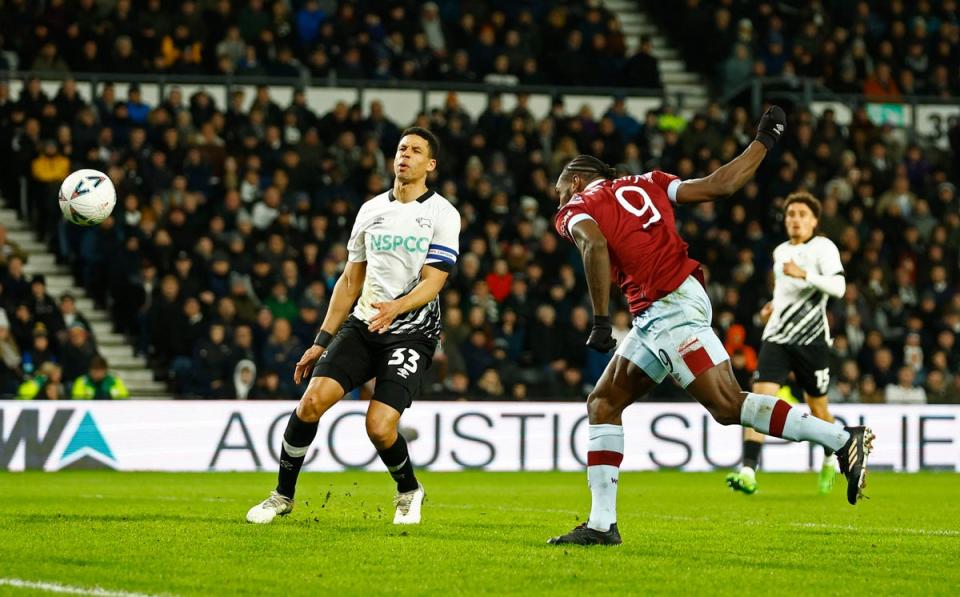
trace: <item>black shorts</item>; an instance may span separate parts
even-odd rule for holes
[[[431,364],[437,342],[424,336],[370,333],[365,323],[352,316],[346,321],[318,361],[313,371],[313,377],[327,377],[337,381],[347,393],[376,377],[376,386],[373,399],[391,406],[402,413],[419,394],[423,376]]]
[[[794,373],[797,383],[806,394],[812,397],[821,397],[827,394],[830,380],[829,361],[829,347],[824,343],[805,345],[792,345],[763,342],[760,352],[758,366],[754,376],[754,382],[768,382],[785,385],[791,372]]]

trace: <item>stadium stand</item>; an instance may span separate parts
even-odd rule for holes
[[[956,68],[960,46],[960,14],[956,0],[895,0],[879,3],[862,0],[824,0],[816,2],[723,0],[719,2],[684,0],[684,10],[679,11],[670,3],[644,2],[645,8],[659,20],[675,42],[690,67],[709,76],[719,91],[728,90],[752,77],[801,77],[813,79],[834,92],[864,94],[874,99],[921,95],[949,98],[960,95],[960,75]],[[713,51],[703,52],[702,39],[712,39]]]
[[[712,5],[688,0],[691,23],[662,22],[693,69],[718,77],[714,96],[728,97],[695,113],[653,97],[651,110],[624,95],[548,97],[538,88],[510,93],[513,83],[610,85],[624,76],[655,88],[656,60],[648,47],[628,59],[616,17],[595,2],[531,3],[492,2],[391,3],[301,2],[288,12],[285,3],[252,0],[228,16],[230,2],[133,3],[121,1],[106,20],[92,1],[71,12],[64,2],[4,4],[0,67],[41,70],[45,81],[22,74],[0,85],[0,164],[0,191],[100,307],[108,310],[113,331],[131,339],[152,370],[178,396],[296,399],[292,367],[313,336],[346,255],[344,243],[359,204],[387,187],[399,131],[409,123],[430,127],[443,141],[440,167],[430,184],[458,206],[463,218],[460,265],[444,292],[445,342],[432,370],[429,397],[484,400],[581,399],[609,358],[586,350],[590,314],[579,259],[552,231],[555,177],[566,160],[587,151],[632,173],[661,168],[687,178],[705,175],[733,156],[753,138],[753,98],[736,92],[758,74],[818,77],[829,89],[859,93],[903,79],[904,67],[958,50],[958,26],[949,20],[952,2],[907,4],[902,15],[877,13],[865,2],[844,14],[838,2],[820,2],[794,19],[790,3],[764,3],[755,15],[733,0]],[[957,289],[960,218],[955,182],[960,174],[960,124],[944,120],[933,135],[879,120],[873,103],[807,105],[798,101],[790,108],[787,138],[768,158],[756,181],[728,201],[677,210],[682,233],[708,271],[717,327],[728,344],[738,378],[749,381],[761,329],[755,314],[769,296],[771,249],[784,238],[779,207],[788,192],[807,188],[825,202],[821,229],[840,246],[848,278],[847,294],[830,306],[835,358],[831,400],[960,402],[960,294]],[[70,308],[44,294],[43,283],[23,274],[23,251],[0,236],[3,256],[2,392],[12,394],[46,362],[56,360],[67,385],[87,369],[67,366]],[[313,87],[238,84],[217,75],[269,77],[427,81],[430,91],[405,121],[395,121],[378,90],[317,106]],[[96,230],[65,226],[57,215],[56,187],[67,172],[82,166],[104,170],[118,186],[115,216]],[[928,42],[922,55],[896,51],[889,78],[879,66],[901,23],[911,23],[903,43],[913,48],[920,19]],[[911,93],[956,94],[956,59],[944,87],[933,65]],[[845,66],[803,64],[811,45],[834,41],[838,64],[854,64],[852,84]],[[729,31],[730,44],[704,57],[693,50],[697,31]],[[208,76],[203,87],[132,77],[129,73]],[[441,91],[456,82],[497,85],[476,107],[476,91]],[[614,320],[620,338],[630,325],[623,301],[617,301]],[[681,396],[668,382],[656,390],[660,400]]]

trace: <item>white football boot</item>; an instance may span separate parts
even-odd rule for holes
[[[292,512],[294,504],[294,500],[281,495],[275,491],[271,491],[270,496],[260,503],[252,507],[248,512],[246,516],[247,522],[257,524],[266,524],[271,522],[278,516],[283,516]]]
[[[420,524],[421,520],[421,507],[425,497],[425,491],[422,485],[418,484],[418,488],[412,491],[403,493],[399,493],[395,496],[394,501],[396,508],[393,524],[398,525]]]

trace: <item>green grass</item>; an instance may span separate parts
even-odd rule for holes
[[[354,594],[594,593],[749,594],[953,594],[960,582],[960,475],[871,473],[867,500],[855,508],[845,504],[842,478],[830,497],[816,496],[816,475],[763,474],[760,493],[750,497],[731,493],[724,486],[722,473],[628,473],[621,476],[620,525],[625,544],[615,548],[557,548],[544,544],[548,536],[568,531],[589,509],[589,495],[583,473],[420,473],[429,494],[421,527],[392,526],[392,483],[385,473],[303,474],[294,514],[265,527],[244,524],[245,510],[268,493],[274,478],[271,474],[146,474],[98,472],[0,474],[0,577],[136,592],[184,595],[320,595],[332,592]],[[29,594],[24,590],[0,585],[0,594]]]

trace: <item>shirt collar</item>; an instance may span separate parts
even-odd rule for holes
[[[434,193],[431,189],[427,188],[427,190],[420,196],[416,198],[416,202],[423,203]],[[397,199],[391,189],[388,193],[388,198],[390,202],[396,201]]]
[[[585,186],[584,191],[588,190],[606,181],[608,179],[603,178],[599,178],[592,181]]]

